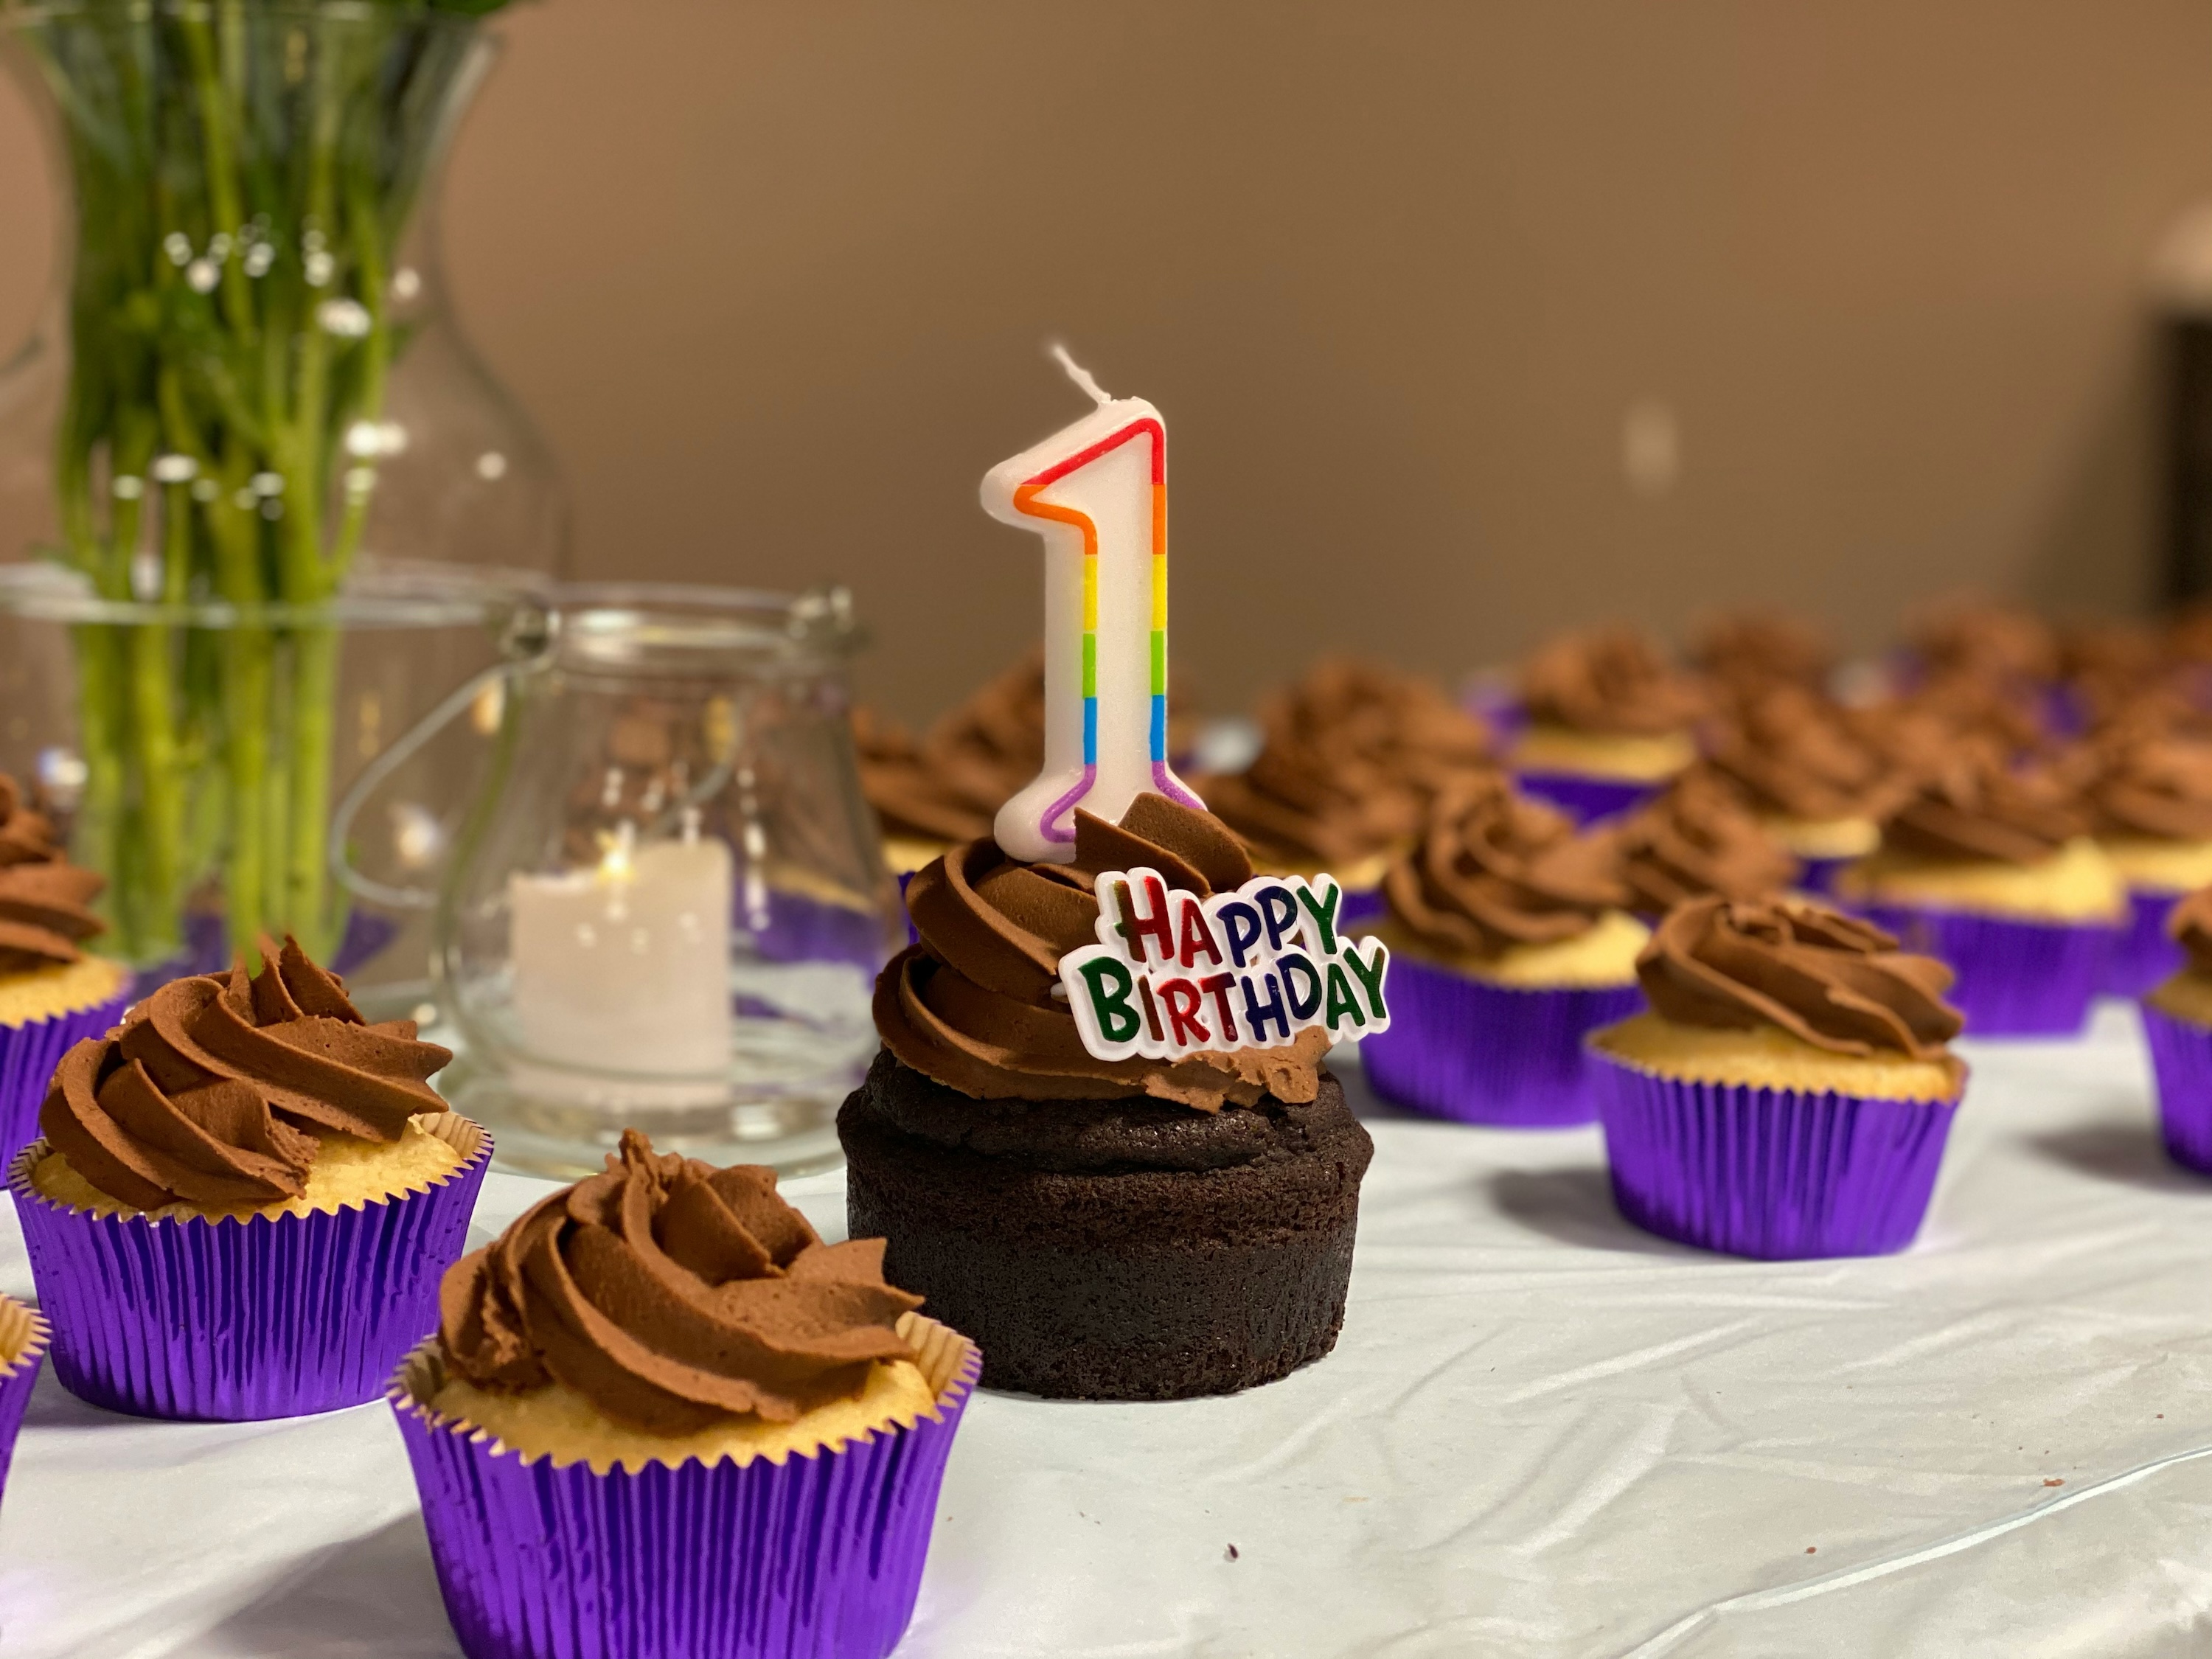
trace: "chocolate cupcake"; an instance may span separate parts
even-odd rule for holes
[[[882,1659],[900,1640],[915,1601],[945,1465],[978,1370],[974,1344],[914,1310],[917,1298],[884,1282],[880,1240],[826,1245],[776,1191],[773,1170],[660,1156],[631,1130],[604,1172],[552,1194],[444,1276],[437,1334],[410,1354],[388,1391],[416,1474],[441,1594],[464,1651],[474,1655],[732,1654],[752,1659]]]
[[[1213,817],[1142,794],[1116,826],[1079,811],[1073,864],[1012,861],[989,839],[958,847],[915,877],[908,901],[921,940],[890,963],[877,984],[876,1017],[886,1048],[840,1114],[852,1232],[886,1238],[885,1274],[980,1345],[992,1385],[1057,1397],[1161,1399],[1224,1393],[1273,1380],[1328,1352],[1343,1319],[1361,1182],[1372,1146],[1322,1063],[1327,1033],[1310,1029],[1286,1044],[1160,1060],[1103,1060],[1090,1054],[1057,988],[1059,959],[1097,940],[1100,907],[1091,884],[1103,871],[1157,871],[1174,892],[1205,896],[1241,887],[1254,873],[1241,844]]]
[[[2063,768],[2013,763],[1993,745],[1967,742],[1884,822],[1881,848],[1840,872],[1838,896],[1917,950],[1948,963],[1959,975],[1954,995],[1974,1036],[2064,1034],[2079,1030],[2103,975],[2126,909],[2124,885],[2112,862],[2087,833],[2090,823],[2075,775]]]
[[[43,1308],[55,1322],[54,1370],[64,1386],[94,1403],[144,1416],[237,1420],[299,1415],[369,1401],[434,1315],[437,1278],[459,1253],[492,1146],[480,1127],[448,1111],[426,1080],[450,1060],[448,1050],[417,1041],[413,1022],[366,1024],[336,977],[314,966],[291,940],[267,945],[262,971],[175,980],[136,1006],[121,1027],[64,1055],[40,1114],[44,1134],[15,1158],[9,1177]]]
[[[1696,759],[1693,725],[1705,711],[1705,700],[1695,682],[1675,668],[1655,641],[1632,629],[1613,628],[1566,636],[1552,642],[1530,659],[1522,672],[1522,701],[1528,722],[1510,758],[1521,787],[1559,805],[1583,823],[1613,815],[1645,802]]]
[[[82,946],[106,930],[90,908],[106,884],[99,874],[69,863],[46,816],[27,806],[14,780],[0,773],[0,1157],[10,1158],[35,1135],[38,1109],[57,1062],[74,1043],[103,1031],[122,1017],[131,991],[131,975],[121,963],[87,954]]]
[[[1649,934],[1626,909],[1632,901],[1613,837],[1603,827],[1578,832],[1567,817],[1493,779],[1437,802],[1414,849],[1393,866],[1385,880],[1386,916],[1373,930],[1393,951],[1393,1018],[1389,1030],[1362,1039],[1362,1064],[1378,1096],[1413,1110],[1462,1122],[1544,1127],[1589,1122],[1596,1111],[1583,1041],[1591,1029],[1623,1017],[1637,1006],[1634,960]]]
[[[1347,659],[1324,661],[1264,707],[1261,749],[1243,773],[1194,780],[1208,808],[1243,840],[1257,869],[1265,873],[1333,876],[1345,893],[1342,921],[1348,926],[1380,913],[1379,883],[1389,860],[1410,842],[1429,803],[1455,782],[1490,770],[1487,729],[1426,681]]]
[[[1800,863],[1749,811],[1731,784],[1711,771],[1698,769],[1686,774],[1660,799],[1620,822],[1616,835],[1621,878],[1630,890],[1632,910],[1654,919],[1690,898],[1712,894],[1736,901],[1770,897],[1789,890],[1799,877]]]
[[[2091,741],[2085,796],[2092,833],[2127,885],[2130,914],[2108,964],[2105,988],[2115,994],[2136,997],[2167,978],[2182,966],[2182,953],[2166,929],[2166,916],[2180,896],[2212,882],[2212,738],[2153,720],[2115,724]]]

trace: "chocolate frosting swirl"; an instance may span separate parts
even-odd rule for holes
[[[1747,688],[1791,684],[1816,689],[1825,682],[1834,664],[1834,653],[1826,638],[1810,624],[1781,611],[1743,611],[1715,617],[1700,630],[1691,654],[1692,661],[1709,676],[1726,686]]]
[[[1533,720],[1595,734],[1656,736],[1686,730],[1703,711],[1703,700],[1694,683],[1674,669],[1658,644],[1633,629],[1613,628],[1568,635],[1551,642],[1526,662],[1522,673],[1522,698]]]
[[[2212,740],[2155,726],[2117,730],[2094,745],[2094,769],[2085,792],[2094,830],[2099,835],[2193,842],[2212,841]]]
[[[962,840],[988,834],[998,808],[1036,775],[1044,757],[1042,654],[1035,651],[938,722],[918,745],[906,732],[863,712],[855,718],[855,737],[864,793],[878,813],[885,833],[929,840]]]
[[[1722,1029],[1780,1028],[1809,1044],[1832,1052],[1863,1055],[1889,1051],[1917,1059],[1936,1059],[1963,1026],[1961,1014],[1942,1000],[1954,977],[1948,967],[1932,957],[1899,951],[1897,939],[1868,922],[1803,901],[1740,902],[1712,895],[1681,905],[1660,922],[1638,961],[1638,978],[1651,1008],[1662,1018],[1680,1024]]]
[[[0,975],[25,973],[81,959],[80,943],[105,931],[105,924],[88,908],[106,887],[103,877],[66,861],[49,818],[23,805],[20,789],[11,776],[0,773]]]
[[[884,1282],[881,1238],[824,1245],[802,1215],[777,1195],[773,1170],[749,1164],[723,1168],[653,1151],[645,1135],[629,1129],[604,1171],[544,1199],[489,1244],[448,1268],[441,1285],[441,1335],[451,1371],[487,1391],[527,1392],[556,1382],[585,1396],[606,1416],[661,1435],[691,1433],[736,1415],[786,1422],[828,1401],[859,1395],[873,1362],[915,1358],[893,1327],[922,1300]]]
[[[1924,617],[1910,630],[1910,641],[1917,656],[1930,670],[2009,679],[2040,681],[2053,678],[2060,665],[2060,647],[2057,630],[2033,612],[2018,607],[1980,603],[1954,605]]]
[[[1716,741],[1711,764],[1743,791],[1759,811],[1804,823],[1830,823],[1850,818],[1878,819],[1895,806],[1910,785],[1899,769],[1855,732],[1841,710],[1814,692],[1796,685],[1776,684],[1740,698]]]
[[[321,1135],[347,1135],[381,1143],[398,1140],[412,1115],[447,1109],[426,1080],[452,1060],[448,1049],[416,1040],[413,1021],[368,1024],[346,996],[342,981],[310,962],[289,937],[281,951],[264,939],[263,970],[249,977],[242,960],[228,974],[173,981],[131,1009],[123,1025],[100,1038],[87,1039],[65,1054],[40,1112],[40,1131],[89,1183],[112,1197],[149,1211],[178,1200],[209,1207],[266,1204],[301,1195]]]
[[[1415,831],[1428,801],[1453,781],[1488,768],[1491,749],[1488,730],[1429,682],[1351,659],[1334,659],[1319,663],[1295,684],[1270,700],[1262,711],[1263,747],[1243,774],[1205,779],[1198,786],[1212,811],[1243,840],[1255,856],[1279,867],[1351,863],[1380,852]]]
[[[1623,878],[1633,895],[1632,908],[1645,915],[1662,915],[1688,898],[1711,893],[1741,901],[1766,896],[1785,890],[1800,875],[1799,860],[1768,835],[1729,784],[1712,772],[1698,769],[1684,775],[1665,794],[1627,819],[1617,830]]]
[[[2167,935],[2181,945],[2187,956],[2190,972],[2212,977],[2212,886],[2194,890],[2179,900],[2169,912],[2166,925]]]
[[[1607,910],[1626,908],[1632,894],[1620,876],[1613,835],[1603,828],[1580,835],[1566,817],[1492,779],[1438,801],[1413,849],[1390,867],[1383,884],[1392,918],[1423,944],[1437,951],[1494,957],[1513,946],[1561,942],[1586,933]]]
[[[1099,907],[1091,885],[1100,872],[1142,866],[1158,872],[1171,890],[1206,896],[1250,880],[1253,867],[1240,842],[1212,817],[1149,793],[1139,795],[1116,826],[1078,810],[1074,862],[1066,865],[1018,862],[987,838],[958,845],[914,876],[906,900],[921,941],[894,957],[877,981],[873,1013],[886,1046],[912,1068],[969,1097],[1042,1101],[1153,1096],[1210,1112],[1227,1101],[1250,1106],[1267,1095],[1293,1103],[1314,1099],[1326,1034],[1314,1028],[1285,1046],[1160,1060],[1099,1060],[1085,1048],[1072,1013],[1054,994],[1060,957],[1095,940]]]
[[[1884,849],[1936,860],[1985,860],[2021,865],[2039,863],[2056,854],[2067,842],[2086,833],[2088,822],[2077,788],[2060,768],[2011,765],[1990,745],[1961,744],[1882,824]]]

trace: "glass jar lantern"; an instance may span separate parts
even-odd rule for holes
[[[460,839],[433,926],[437,1000],[461,1055],[441,1085],[459,1109],[492,1127],[502,1163],[560,1176],[596,1172],[626,1126],[647,1129],[662,1151],[800,1172],[838,1161],[834,1116],[878,1047],[870,1008],[874,976],[904,935],[852,750],[844,665],[855,631],[842,589],[792,596],[700,589],[600,587],[568,589],[556,599],[543,649],[486,690],[503,686],[490,783]]]

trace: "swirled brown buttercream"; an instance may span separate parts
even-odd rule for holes
[[[67,862],[47,817],[25,805],[15,780],[0,773],[0,976],[79,961],[81,942],[104,932],[104,923],[88,908],[106,884],[100,875]]]
[[[1254,872],[1243,848],[1217,819],[1149,793],[1139,796],[1117,825],[1079,811],[1073,864],[1030,864],[1011,859],[989,838],[961,844],[915,875],[906,898],[920,941],[892,959],[878,980],[873,1013],[884,1042],[902,1062],[970,1097],[1046,1100],[1152,1096],[1212,1112],[1227,1102],[1254,1105],[1266,1094],[1290,1103],[1313,1100],[1327,1035],[1316,1027],[1284,1047],[1194,1054],[1178,1060],[1100,1060],[1085,1049],[1066,1004],[1054,996],[1060,957],[1096,940],[1099,907],[1091,885],[1099,872],[1143,866],[1159,872],[1170,889],[1205,896],[1242,885]]]
[[[1262,708],[1263,747],[1244,773],[1205,779],[1197,786],[1213,812],[1243,839],[1255,857],[1279,869],[1347,865],[1384,850],[1414,832],[1428,801],[1455,781],[1488,769],[1491,743],[1486,727],[1428,682],[1354,660],[1324,660]]]
[[[736,1415],[786,1423],[827,1401],[860,1395],[874,1362],[915,1358],[893,1326],[921,1300],[884,1282],[880,1238],[824,1245],[802,1215],[777,1195],[771,1169],[744,1165],[724,1168],[653,1151],[647,1137],[631,1129],[603,1172],[542,1200],[489,1246],[466,1255],[447,1270],[441,1285],[441,1335],[451,1371],[484,1390],[524,1393],[556,1382],[588,1399],[606,1416],[661,1435],[689,1434]]]
[[[929,840],[963,840],[988,834],[998,807],[1035,776],[1044,757],[1044,693],[1042,653],[1035,652],[981,689],[934,726],[919,744],[896,729],[872,716],[856,717],[855,733],[864,793],[878,813],[886,834]]]
[[[1680,732],[1690,726],[1703,710],[1703,700],[1694,682],[1674,668],[1657,644],[1635,629],[1614,628],[1566,635],[1550,642],[1526,662],[1521,676],[1522,701],[1532,720],[1594,734],[1654,736]]]
[[[2094,744],[2093,767],[2085,793],[2094,830],[2100,835],[2194,842],[2212,841],[2212,740],[2174,731],[2148,726],[2117,730]]]
[[[2212,886],[2191,891],[2177,902],[2168,915],[2166,926],[2168,935],[2182,946],[2187,956],[2191,973],[2212,978]]]
[[[1773,684],[1737,699],[1732,716],[1723,726],[1710,763],[1741,788],[1761,813],[1805,823],[1830,823],[1853,818],[1878,819],[1899,803],[1911,784],[1901,770],[1854,731],[1842,712],[1817,694],[1796,685]]]
[[[1835,660],[1828,639],[1811,625],[1783,611],[1743,611],[1714,617],[1700,629],[1691,653],[1692,661],[1714,680],[1732,690],[1786,684],[1816,688],[1826,681]]]
[[[2059,671],[2060,647],[2057,630],[2032,611],[2014,606],[1971,602],[1952,605],[1922,617],[1908,632],[1915,654],[1930,671],[2027,681],[2049,681]]]
[[[1626,907],[1632,896],[1619,874],[1616,848],[1607,830],[1578,833],[1567,817],[1493,780],[1441,799],[1430,814],[1416,847],[1391,866],[1383,883],[1391,917],[1419,942],[1437,951],[1495,957],[1513,946],[1559,943],[1586,934],[1607,911]]]
[[[2088,821],[2076,786],[2057,768],[2008,765],[1992,748],[1964,744],[1883,823],[1883,850],[1935,860],[1991,860],[2018,865],[2038,864],[2057,854],[2068,842],[2085,833]]]
[[[413,1115],[442,1113],[447,1107],[426,1081],[453,1058],[445,1048],[417,1041],[413,1021],[365,1024],[337,977],[313,964],[289,938],[281,951],[264,941],[264,967],[250,978],[241,961],[228,975],[179,979],[136,1006],[116,1031],[80,1043],[64,1056],[41,1110],[40,1132],[85,1180],[109,1196],[148,1211],[178,1200],[209,1207],[264,1204],[301,1195],[321,1134],[398,1141]]]
[[[1933,957],[1900,951],[1895,938],[1870,924],[1813,903],[1794,901],[1737,902],[1714,895],[1683,904],[1659,923],[1638,961],[1638,980],[1654,1012],[1674,1024],[1723,1030],[1775,1026],[1821,1049],[1863,1056],[1887,1051],[1919,1059],[1937,1059],[1964,1024],[1959,1012],[1942,1000],[1954,979],[1950,969]]]
[[[1661,915],[1688,898],[1711,893],[1742,901],[1778,894],[1797,880],[1800,862],[1763,829],[1728,782],[1707,771],[1686,773],[1665,794],[1625,821],[1617,830],[1621,875],[1633,895],[1632,908],[1646,915]]]

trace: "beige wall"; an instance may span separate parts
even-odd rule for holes
[[[566,461],[586,573],[776,584],[846,576],[878,634],[865,688],[917,716],[945,704],[1033,634],[1039,582],[1033,542],[984,520],[974,502],[981,471],[1083,407],[1039,352],[1063,333],[1108,384],[1158,401],[1174,432],[1176,657],[1218,706],[1244,699],[1286,665],[1332,644],[1455,672],[1576,617],[1624,614],[1675,629],[1709,601],[1787,600],[1870,642],[1905,601],[1966,581],[2069,604],[2125,608],[2147,592],[2154,485],[2139,275],[2149,244],[2179,207],[2212,187],[2212,8],[2197,0],[542,0],[510,14],[510,51],[463,137],[448,197],[452,266],[470,327]],[[0,337],[27,324],[47,258],[44,179],[13,91],[0,97]],[[1645,401],[1678,422],[1680,473],[1656,494],[1625,477],[1624,419]]]

